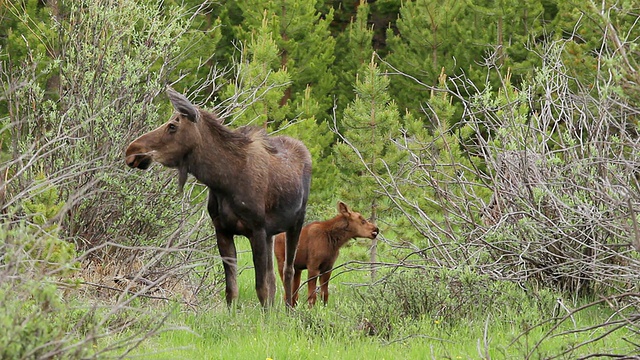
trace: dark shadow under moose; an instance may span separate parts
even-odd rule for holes
[[[311,157],[307,148],[298,140],[283,136],[268,136],[263,128],[245,127],[233,130],[224,125],[216,115],[193,105],[186,97],[169,87],[166,92],[175,110],[168,122],[133,141],[126,150],[125,161],[132,168],[147,169],[154,160],[167,167],[178,169],[180,189],[185,183],[189,173],[209,188],[208,211],[214,223],[219,251],[223,261],[226,284],[226,300],[229,305],[238,297],[237,272],[237,257],[234,235],[244,235],[250,240],[255,270],[256,291],[261,304],[266,307],[273,303],[275,294],[275,279],[273,263],[273,235],[286,231],[284,277],[286,305],[292,306],[292,281],[294,273],[293,263],[305,215],[311,180]]]
[[[327,304],[329,295],[328,286],[334,264],[338,257],[340,248],[351,239],[360,237],[374,239],[379,233],[378,227],[364,218],[360,213],[353,211],[343,202],[338,202],[338,215],[330,220],[313,222],[303,227],[300,237],[298,249],[294,263],[295,273],[293,281],[293,294],[292,305],[296,306],[301,278],[301,272],[306,269],[308,273],[308,306],[313,306],[316,301],[316,284],[318,277],[320,281],[320,291],[324,304]],[[276,236],[274,251],[277,259],[280,276],[286,284],[283,274],[285,266],[286,238],[285,234],[280,234]]]

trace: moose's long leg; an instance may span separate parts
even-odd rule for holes
[[[220,255],[222,259],[225,273],[226,291],[226,300],[229,307],[238,296],[237,273],[237,255],[235,245],[233,239],[233,235],[227,234],[220,231],[216,231],[217,242]]]
[[[254,230],[253,234],[250,239],[251,243],[255,271],[256,291],[261,304],[265,307],[271,306],[273,304],[275,292],[275,278],[273,266],[273,236],[267,236],[264,228],[262,229]]]
[[[285,301],[287,306],[293,306],[293,276],[295,272],[294,265],[300,234],[302,227],[304,216],[301,216],[298,222],[286,232],[285,260],[284,273],[284,277]]]
[[[301,272],[303,271],[298,271],[294,273],[292,285],[292,299],[291,306],[294,307],[296,306],[300,289],[299,290],[301,279]]]

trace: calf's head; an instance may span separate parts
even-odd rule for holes
[[[132,142],[126,150],[125,157],[126,164],[133,168],[146,169],[155,161],[165,166],[173,168],[180,168],[185,158],[197,145],[201,140],[197,123],[200,119],[199,109],[189,101],[186,97],[169,87],[167,90],[167,94],[175,110],[174,114],[167,122],[156,129],[141,136]]]
[[[348,232],[349,231],[354,234],[353,237],[358,237],[374,239],[378,235],[379,231],[378,227],[374,224],[365,219],[360,213],[353,211],[343,202],[339,201],[338,204],[338,211],[341,216],[346,220]]]

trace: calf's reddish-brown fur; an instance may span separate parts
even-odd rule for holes
[[[309,151],[300,141],[284,136],[268,137],[263,129],[248,127],[232,130],[225,126],[213,113],[202,110],[194,105],[184,96],[168,87],[167,93],[176,113],[166,123],[133,141],[126,150],[125,161],[129,167],[147,169],[154,160],[165,166],[178,169],[180,187],[184,186],[188,173],[192,174],[209,188],[208,211],[215,227],[218,247],[224,265],[226,285],[226,299],[228,304],[238,297],[237,274],[237,256],[233,235],[242,235],[249,238],[252,250],[257,294],[262,305],[267,306],[273,303],[275,292],[275,279],[273,263],[273,236],[284,231],[286,235],[284,277],[286,304],[292,306],[292,295],[293,263],[300,233],[304,220],[311,179],[311,157]]]
[[[316,301],[316,283],[318,276],[320,279],[320,290],[323,302],[327,304],[329,295],[328,286],[333,266],[339,255],[339,249],[351,239],[359,237],[374,239],[378,234],[379,230],[376,225],[366,220],[360,213],[352,211],[344,202],[338,202],[338,215],[332,219],[320,222],[314,222],[304,226],[301,232],[297,253],[293,264],[295,271],[292,287],[293,291],[292,304],[296,306],[302,270],[308,270],[308,305],[313,306]],[[283,273],[285,258],[285,237],[283,233],[276,236],[274,250],[277,260],[280,277],[284,280]]]

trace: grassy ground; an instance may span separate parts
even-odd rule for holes
[[[244,307],[231,312],[224,310],[205,313],[176,314],[173,319],[177,324],[189,326],[192,331],[173,331],[164,333],[146,344],[140,351],[145,359],[372,359],[436,359],[505,358],[522,359],[531,351],[533,358],[547,358],[575,345],[595,338],[605,332],[599,331],[561,335],[545,341],[541,347],[533,352],[533,347],[547,329],[539,328],[516,340],[523,330],[508,324],[495,322],[490,320],[485,324],[467,324],[455,327],[434,323],[427,320],[408,325],[416,330],[414,334],[389,340],[370,336],[357,325],[341,317],[337,310],[319,308],[312,311],[301,310],[302,314],[286,314],[279,310],[266,313],[256,307]],[[621,338],[625,337],[633,339],[635,335],[628,333],[623,333],[571,352],[559,358],[574,359],[583,355],[596,353],[625,354],[632,353],[632,347]],[[577,327],[588,326],[592,313],[577,319]]]
[[[495,307],[487,306],[485,313],[476,313],[453,323],[427,314],[417,317],[400,318],[380,312],[370,311],[362,301],[364,289],[351,285],[367,281],[368,273],[353,271],[344,273],[333,280],[330,286],[331,294],[329,305],[310,309],[300,305],[294,313],[285,311],[279,287],[276,307],[266,311],[259,307],[253,286],[253,272],[248,268],[240,274],[240,298],[237,305],[229,311],[220,299],[211,299],[211,305],[197,310],[175,309],[169,319],[170,324],[191,329],[167,331],[147,342],[137,351],[137,357],[148,359],[405,359],[468,359],[472,358],[519,359],[529,356],[535,359],[552,357],[564,353],[559,358],[573,359],[590,354],[628,354],[633,352],[633,346],[624,339],[632,339],[637,335],[623,329],[603,339],[570,351],[572,347],[597,338],[610,329],[606,327],[585,331],[571,332],[604,322],[609,314],[606,308],[590,308],[561,323],[549,322],[540,327],[535,325],[553,317],[543,306],[521,306],[505,307],[497,303]],[[366,250],[357,246],[346,250],[338,262],[361,257]],[[239,263],[248,266],[250,254],[246,251],[240,255]],[[380,329],[380,318],[389,317],[388,328]],[[521,291],[516,286],[509,291]],[[241,239],[238,245],[247,246]]]

